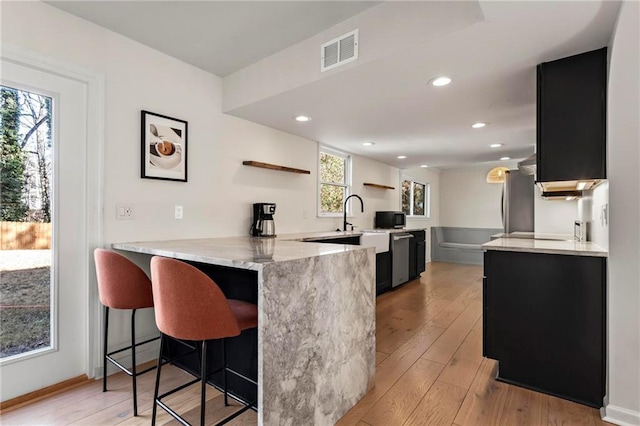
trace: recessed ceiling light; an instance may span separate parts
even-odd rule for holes
[[[307,116],[301,115],[299,115],[294,117],[296,121],[301,122],[306,122],[311,120],[311,118]]]
[[[500,143],[493,143],[495,144],[490,144],[489,147],[492,148],[498,148],[504,146],[504,144]]]
[[[372,146],[376,143],[372,142],[365,142],[361,144],[364,146]]]
[[[400,159],[406,159],[407,157],[403,155],[401,155],[396,158]]]
[[[431,83],[432,85],[438,87],[448,85],[451,81],[450,77],[442,76],[432,80]]]
[[[487,123],[481,122],[477,122],[471,125],[472,128],[481,128],[485,127]]]
[[[428,168],[429,166],[425,164],[421,165],[420,167],[424,168]]]
[[[501,157],[500,160],[503,161],[510,160],[511,158],[512,157],[504,156],[506,157]]]

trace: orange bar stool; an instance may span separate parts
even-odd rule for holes
[[[227,373],[231,373],[256,385],[256,382],[227,367],[225,339],[239,335],[244,330],[258,327],[258,312],[257,305],[235,299],[227,299],[215,282],[201,271],[194,267],[178,260],[156,256],[151,259],[151,270],[153,294],[155,305],[155,319],[162,338],[155,386],[152,425],[156,422],[157,405],[161,407],[182,424],[188,425],[187,421],[164,403],[163,398],[200,381],[201,389],[200,424],[205,425],[205,410],[207,378],[223,370],[223,386],[225,405],[228,405]],[[162,347],[167,337],[197,342],[201,344],[200,377],[160,395],[159,390],[162,362]],[[207,341],[222,339],[223,367],[207,374]],[[227,423],[252,407],[256,401],[247,404],[239,400],[245,406],[217,423],[216,426]]]
[[[132,378],[133,390],[133,402],[134,416],[138,416],[137,407],[137,376],[157,368],[153,366],[142,371],[137,371],[136,362],[136,347],[160,339],[157,337],[137,343],[135,336],[135,314],[137,309],[150,308],[154,306],[151,282],[147,276],[140,268],[127,258],[115,252],[97,248],[94,253],[98,283],[99,298],[104,308],[103,363],[103,392],[107,392],[107,362],[110,362]],[[108,337],[109,309],[131,309],[131,345],[108,353]],[[131,371],[111,356],[127,350],[131,350],[132,365]]]

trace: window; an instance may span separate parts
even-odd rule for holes
[[[415,217],[430,218],[430,184],[419,182],[407,176],[403,176],[401,179],[401,200],[402,210],[408,217]]]
[[[338,216],[343,214],[344,199],[350,194],[351,184],[351,158],[349,154],[320,145],[319,154],[319,216]]]

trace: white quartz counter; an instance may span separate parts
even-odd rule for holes
[[[510,238],[499,238],[482,245],[483,250],[491,250],[555,254],[602,257],[607,257],[608,253],[605,249],[591,242],[581,242],[573,240],[528,239],[517,237]]]

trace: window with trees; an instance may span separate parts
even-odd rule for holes
[[[343,214],[344,202],[345,198],[350,194],[351,186],[351,155],[325,146],[320,146],[319,153],[319,171],[318,175],[319,183],[319,216],[337,216]]]
[[[0,220],[6,233],[3,237],[3,263],[0,274],[1,290],[4,305],[0,312],[0,361],[50,347],[52,342],[52,287],[50,237],[51,233],[53,165],[53,98],[8,86],[0,86]]]
[[[415,217],[430,218],[430,184],[417,181],[407,176],[403,176],[401,179],[401,198],[402,210],[408,217]]]

